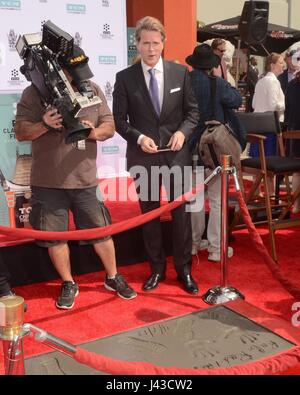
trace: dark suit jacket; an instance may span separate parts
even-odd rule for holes
[[[128,169],[135,165],[142,165],[148,168],[153,165],[165,164],[169,166],[175,165],[179,165],[183,166],[191,163],[191,156],[189,152],[187,144],[185,144],[181,151],[155,154],[148,154],[143,152],[137,142],[139,135],[144,134],[153,139],[158,146],[167,144],[172,135],[178,130],[182,131],[188,140],[197,124],[199,115],[197,103],[192,91],[189,73],[186,67],[173,62],[163,61],[164,69],[164,90],[163,103],[160,117],[158,117],[154,109],[145,80],[142,67],[140,62],[116,74],[116,80],[113,95],[113,113],[116,126],[116,130],[127,142],[127,165]]]
[[[297,80],[293,79],[288,85],[285,98],[286,103],[285,112],[285,124],[289,130],[300,130],[300,113],[299,109],[300,95],[300,84]],[[290,145],[290,156],[295,156],[300,157],[300,140],[296,139],[292,139]]]
[[[283,93],[286,94],[287,89],[288,85],[288,69],[286,69],[282,74],[278,76],[278,79],[280,82]]]

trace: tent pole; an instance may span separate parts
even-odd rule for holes
[[[241,43],[241,39],[238,39],[238,54],[237,58],[236,73],[236,87],[238,87],[239,76],[240,68],[240,57]]]

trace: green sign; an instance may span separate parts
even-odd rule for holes
[[[135,33],[135,28],[127,28],[127,36],[128,54],[128,65],[132,65],[134,60],[136,57],[138,53],[137,50],[135,43],[134,35]]]

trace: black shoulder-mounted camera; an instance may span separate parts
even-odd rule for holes
[[[20,57],[24,60],[24,65],[19,69],[25,76],[27,80],[32,82],[39,92],[45,107],[50,105],[56,107],[59,111],[63,118],[63,123],[67,131],[65,142],[70,143],[87,139],[92,129],[79,122],[77,118],[84,117],[98,108],[101,103],[101,99],[94,95],[87,80],[93,76],[87,64],[88,58],[82,55],[72,58],[74,51],[74,42],[73,37],[59,28],[50,21],[48,21],[43,25],[42,38],[39,33],[27,34],[19,36],[16,46],[17,51]],[[70,74],[74,73],[73,83],[75,84],[78,91],[74,91],[63,70],[66,69]],[[80,72],[75,73],[78,68]],[[69,64],[72,65],[69,69]],[[79,63],[83,60],[82,64]]]

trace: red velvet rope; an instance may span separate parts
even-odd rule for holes
[[[172,202],[158,208],[147,213],[113,224],[104,227],[72,231],[62,232],[55,232],[41,231],[30,229],[12,228],[0,226],[0,233],[14,237],[39,239],[40,240],[86,240],[105,237],[120,233],[141,225],[150,221],[160,216],[169,210],[173,210],[191,199],[203,189],[203,186],[198,186],[191,191],[179,197]]]
[[[199,368],[195,369],[191,368],[165,367],[156,366],[150,363],[142,362],[134,362],[118,360],[88,351],[78,347],[73,357],[77,362],[83,364],[100,371],[115,375],[260,375],[275,374],[286,370],[300,363],[300,346],[286,352],[254,362],[227,368]]]
[[[264,244],[260,235],[254,225],[252,221],[246,204],[242,195],[241,191],[237,191],[237,197],[243,218],[248,229],[249,235],[261,257],[264,262],[268,267],[272,274],[280,283],[296,300],[300,300],[300,290],[294,285],[285,277],[282,274],[279,267],[271,257],[267,249]]]

